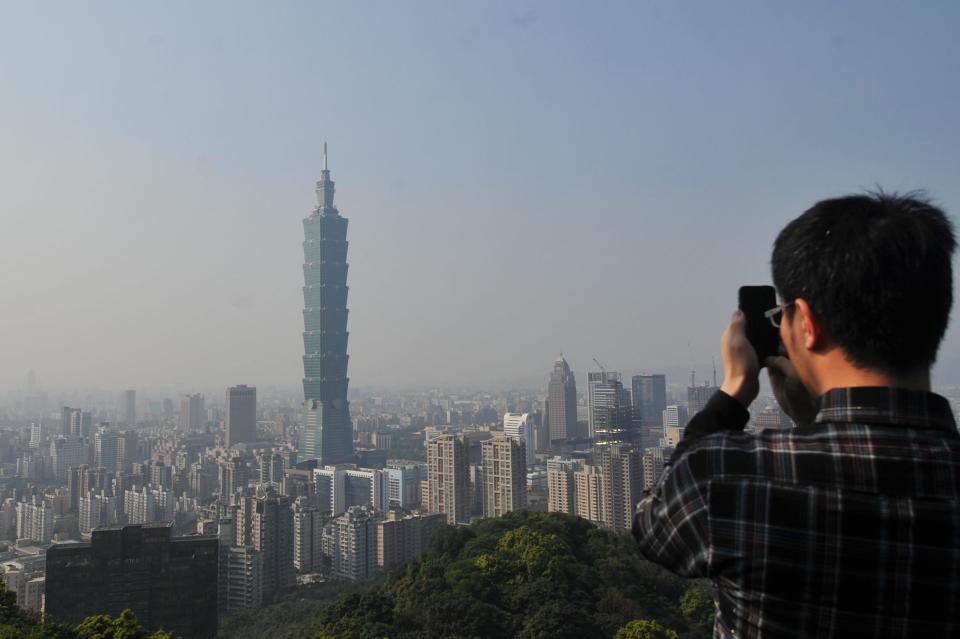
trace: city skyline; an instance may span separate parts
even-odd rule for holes
[[[22,388],[28,369],[35,369],[46,388],[144,389],[162,387],[185,393],[242,383],[293,388],[300,376],[298,215],[310,202],[303,188],[322,166],[322,141],[329,138],[352,213],[351,373],[358,388],[496,384],[541,377],[544,364],[562,350],[580,376],[594,357],[616,371],[694,366],[705,376],[741,284],[769,282],[769,247],[781,226],[820,198],[879,185],[889,189],[925,188],[950,211],[960,202],[953,151],[959,141],[952,120],[960,98],[949,68],[960,47],[949,28],[960,16],[956,5],[811,7],[723,6],[667,7],[615,4],[602,13],[577,4],[477,5],[454,11],[440,3],[377,9],[378,21],[359,7],[292,4],[284,14],[250,6],[82,8],[63,3],[54,22],[43,5],[6,5],[0,30],[3,58],[23,61],[4,72],[11,99],[0,105],[5,143],[0,148],[3,296],[0,307],[5,365],[0,374],[0,392]],[[960,383],[960,332],[950,327],[933,380]],[[530,309],[550,309],[550,321],[531,321]],[[310,37],[318,20],[329,26],[323,39]]]

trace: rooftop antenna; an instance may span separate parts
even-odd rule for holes
[[[717,388],[717,374],[715,356],[712,361],[713,363],[713,386]]]
[[[324,142],[323,147],[323,170],[326,171],[328,170],[327,142]]]
[[[695,370],[691,370],[691,378],[690,386],[693,387],[695,386]]]

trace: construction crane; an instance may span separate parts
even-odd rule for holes
[[[605,379],[607,374],[607,370],[605,366],[599,361],[595,358],[593,358],[593,362],[596,363],[602,372]]]

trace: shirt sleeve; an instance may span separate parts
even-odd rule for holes
[[[634,518],[632,532],[641,554],[649,560],[685,577],[708,577],[710,556],[710,536],[709,515],[705,482],[697,478],[691,468],[688,455],[678,459],[673,466],[666,470],[655,490],[638,504]]]

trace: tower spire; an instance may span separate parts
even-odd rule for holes
[[[325,171],[329,170],[328,167],[328,163],[327,144],[328,143],[324,142],[323,147],[323,170]]]

